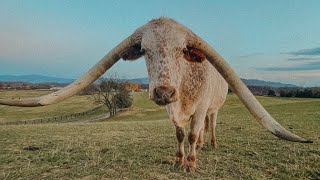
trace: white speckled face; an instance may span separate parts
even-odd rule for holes
[[[145,57],[149,78],[149,95],[151,99],[153,96],[153,88],[161,86],[170,86],[176,89],[180,86],[183,74],[184,66],[187,62],[183,58],[183,51],[186,47],[185,34],[176,32],[176,30],[169,26],[161,26],[145,31],[143,35],[142,34],[141,48],[145,53]]]

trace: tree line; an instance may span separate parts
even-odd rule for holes
[[[320,88],[280,88],[279,91],[279,96],[282,97],[289,97],[306,98],[320,98]]]
[[[282,87],[276,88],[278,87],[264,86],[257,86],[247,85],[248,88],[254,95],[259,96],[271,96],[286,97],[305,98],[320,98],[320,87],[302,88],[304,87]],[[229,92],[232,93],[232,91],[233,90],[229,89]]]
[[[69,84],[65,83],[53,83],[55,82],[49,83],[38,83],[20,82],[0,82],[0,89],[11,90],[32,90],[43,89],[50,90],[51,88],[58,87],[63,87]]]

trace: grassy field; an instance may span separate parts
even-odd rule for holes
[[[56,124],[5,126],[0,126],[0,179],[132,179],[247,179],[320,179],[320,99],[297,99],[258,97],[259,100],[278,121],[293,132],[313,140],[314,144],[301,144],[284,141],[276,138],[265,130],[257,123],[234,95],[230,95],[220,112],[218,118],[217,132],[219,148],[213,149],[209,146],[198,152],[199,167],[195,173],[184,173],[181,169],[173,169],[174,156],[176,149],[175,129],[169,120],[163,107],[158,107],[148,100],[146,93],[138,93],[135,97],[134,107],[112,119],[97,123],[81,124]]]
[[[0,106],[0,122],[7,122],[20,121],[31,120],[37,118],[44,118],[48,117],[66,115],[83,112],[92,109],[99,105],[94,103],[94,100],[88,96],[74,96],[60,103],[48,106],[36,107],[18,107]],[[31,90],[9,91],[0,91],[0,98],[5,98],[20,97],[20,98],[27,97],[35,97],[51,93],[53,91],[43,91]],[[90,115],[86,115],[85,117],[90,117],[95,114]],[[102,113],[104,113],[99,110],[96,114]]]

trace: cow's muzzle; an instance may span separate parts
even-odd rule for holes
[[[171,103],[177,101],[177,93],[175,88],[171,86],[160,86],[155,88],[154,87],[153,93],[153,97],[152,99],[156,104],[161,105],[166,105]]]

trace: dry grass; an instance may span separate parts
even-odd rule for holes
[[[190,174],[173,168],[173,163],[176,146],[175,131],[164,110],[146,99],[146,94],[141,93],[136,95],[134,108],[119,116],[104,122],[84,124],[55,124],[0,127],[0,179],[70,179],[74,178],[91,179],[181,179],[286,179],[320,179],[320,173],[320,100],[312,99],[292,99],[263,97],[259,99],[279,122],[292,131],[300,135],[314,140],[314,144],[302,144],[289,142],[277,139],[261,127],[244,108],[235,96],[229,96],[226,104],[222,109],[219,115],[217,131],[219,148],[214,150],[209,146],[198,153],[199,165],[197,172]]]

